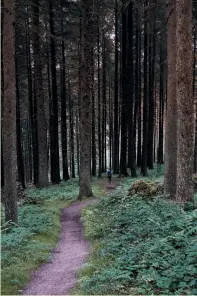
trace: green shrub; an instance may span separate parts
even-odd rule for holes
[[[79,290],[88,295],[93,294],[153,294],[197,294],[197,282],[196,278],[197,270],[197,210],[191,208],[187,211],[180,206],[171,201],[160,198],[151,199],[144,199],[138,196],[134,199],[129,199],[127,195],[131,180],[127,180],[124,185],[119,187],[111,196],[104,199],[97,205],[90,206],[84,210],[83,215],[86,237],[93,242],[97,241],[98,248],[94,250],[92,255],[81,274]]]

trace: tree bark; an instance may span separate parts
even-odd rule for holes
[[[176,12],[177,18],[177,27],[176,31],[177,41],[177,52],[176,69],[177,79],[176,83],[177,95],[177,182],[176,201],[181,202],[185,202],[193,200],[193,182],[192,178],[193,170],[194,142],[194,107],[192,85],[192,0],[177,0]]]
[[[67,136],[67,115],[66,96],[66,74],[65,55],[65,46],[63,36],[63,27],[64,23],[63,19],[63,15],[62,14],[61,25],[61,32],[62,36],[61,47],[61,56],[62,60],[61,71],[61,128],[62,148],[62,152],[63,172],[63,180],[66,181],[69,179],[68,165],[68,161]],[[63,5],[63,0],[61,3],[62,7]]]
[[[5,187],[5,222],[11,220],[16,223],[18,222],[17,203],[17,189],[16,185],[17,171],[17,161],[16,157],[17,153],[16,142],[16,101],[15,60],[14,54],[15,50],[14,43],[14,35],[15,13],[15,1],[11,0],[5,0],[4,3],[3,35],[3,57],[4,89],[4,107],[4,115],[3,138],[4,164]]]
[[[91,157],[90,153],[91,141],[91,79],[92,81],[91,72],[91,64],[92,42],[92,28],[91,30],[92,22],[92,0],[83,0],[83,26],[82,30],[81,67],[81,72],[80,70],[81,78],[81,89],[80,112],[80,130],[81,128],[80,137],[80,164],[79,185],[80,183],[79,198],[80,200],[85,197],[89,197],[93,196],[93,193],[91,187],[90,167]]]
[[[34,28],[33,35],[33,41],[34,63],[35,94],[36,100],[37,108],[37,120],[38,154],[38,178],[36,181],[36,186],[40,188],[48,186],[48,164],[47,141],[47,125],[45,112],[43,86],[42,69],[40,53],[40,35],[39,6],[39,0],[35,0],[33,7],[33,14],[32,23]]]
[[[55,41],[54,37],[55,33],[54,24],[54,16],[52,0],[50,0],[49,3],[49,8],[50,14],[49,12],[50,20],[49,18],[50,29],[51,61],[51,65],[52,87],[52,98],[50,106],[50,143],[51,165],[51,179],[52,183],[59,183],[60,181],[59,157],[59,151],[58,130],[58,107],[57,86],[56,64],[56,58]]]
[[[177,173],[177,109],[176,86],[176,56],[177,52],[176,27],[176,0],[169,0],[168,5],[168,13],[167,17],[168,21],[167,26],[167,65],[168,69],[167,86],[167,105],[165,133],[165,168],[164,185],[166,194],[170,195],[171,198],[175,198],[176,191]]]
[[[126,63],[127,47],[127,25],[126,27],[127,21],[127,17],[125,12],[123,10],[122,15],[122,96],[121,121],[121,145],[120,166],[120,175],[128,176],[126,163],[127,157],[127,113],[128,115],[127,108],[127,92],[126,90],[128,77],[127,76],[127,67]]]
[[[147,159],[148,131],[148,89],[147,84],[148,80],[147,73],[147,68],[148,60],[147,62],[148,56],[148,41],[147,32],[148,28],[147,19],[147,0],[145,0],[144,3],[144,50],[144,90],[143,109],[143,139],[142,154],[142,158],[141,173],[145,176],[149,175],[148,174],[147,167]]]
[[[118,68],[119,64],[118,45],[118,1],[116,0],[115,3],[115,68],[114,87],[114,132],[113,151],[113,168],[114,174],[118,174],[119,172],[119,102],[118,98],[119,88],[119,77]]]

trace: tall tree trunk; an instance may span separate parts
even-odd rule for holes
[[[96,140],[95,119],[95,102],[94,85],[94,51],[92,47],[92,176],[96,176]]]
[[[168,21],[167,26],[167,60],[168,64],[167,91],[167,108],[166,117],[165,124],[166,122],[165,131],[165,171],[164,182],[165,192],[173,198],[174,198],[176,193],[177,173],[177,109],[176,86],[176,56],[177,52],[176,27],[176,0],[169,0],[168,7],[168,13],[167,17]]]
[[[70,134],[70,147],[71,171],[71,178],[75,178],[75,158],[74,139],[74,122],[73,105],[73,100],[71,98],[71,91],[70,80],[68,80],[68,87],[69,105],[69,116]],[[69,74],[68,76],[70,76]]]
[[[133,128],[134,120],[133,122],[134,92],[134,80],[133,82],[134,75],[133,70],[134,72],[133,61],[134,57],[133,56],[133,4],[131,1],[128,6],[127,28],[128,38],[127,37],[128,42],[128,54],[126,70],[128,77],[127,81],[124,81],[124,82],[126,89],[126,94],[125,94],[128,99],[128,102],[126,102],[128,106],[128,167],[129,167],[131,171],[131,175],[136,174],[134,173],[133,152],[134,145],[133,138]]]
[[[140,31],[141,26],[140,22],[138,25],[139,33],[139,50],[138,55],[139,53],[138,74],[138,133],[137,150],[137,166],[140,167],[141,165],[141,74],[142,76],[141,69],[141,29]],[[139,23],[139,18],[138,21]]]
[[[50,0],[49,3],[49,11],[50,11],[49,15],[50,19],[49,18],[50,30],[51,62],[52,87],[52,96],[50,112],[50,142],[51,164],[51,179],[52,183],[59,183],[60,181],[59,155],[59,151],[58,130],[58,107],[57,86],[56,64],[56,57],[55,42],[54,35],[55,37],[54,20],[54,16],[52,0]]]
[[[163,134],[164,116],[164,55],[162,47],[162,40],[160,40],[160,81],[159,100],[159,141],[158,145],[157,162],[159,164],[163,164],[163,138],[164,134]]]
[[[16,101],[15,60],[14,54],[15,52],[14,43],[14,39],[15,7],[15,1],[11,0],[5,0],[4,3],[3,33],[3,59],[4,87],[4,115],[3,138],[4,164],[5,188],[5,222],[11,220],[16,223],[18,222],[17,205],[17,190],[16,186],[17,170],[17,161],[16,157],[17,153],[16,142]]]
[[[103,31],[102,42],[102,65],[103,69],[102,76],[102,172],[105,172],[106,168],[105,166],[106,160],[105,162],[106,148],[106,127],[106,55],[105,36]]]
[[[91,141],[91,79],[92,81],[91,72],[91,64],[92,42],[92,33],[91,29],[92,23],[92,0],[83,0],[83,24],[82,33],[81,68],[80,75],[81,73],[81,89],[80,112],[80,124],[81,128],[80,139],[80,166],[79,185],[80,183],[79,198],[80,200],[85,197],[89,197],[93,196],[93,193],[91,187],[90,167],[91,157],[90,153]]]
[[[125,12],[123,10],[122,15],[122,99],[121,120],[121,145],[120,166],[120,174],[126,176],[128,175],[127,170],[126,164],[127,156],[127,106],[127,90],[126,92],[127,84],[127,69],[126,65],[127,47],[127,30],[126,26],[127,22],[127,17]]]
[[[136,136],[137,120],[137,116],[139,101],[139,59],[138,55],[139,49],[138,50],[139,44],[139,26],[138,22],[139,16],[138,10],[136,10],[136,27],[135,46],[135,88],[135,92],[134,111],[134,117],[133,122],[132,137],[133,141],[132,150],[132,160],[131,175],[132,177],[136,177],[137,176],[136,169]]]
[[[197,34],[197,30],[195,26],[194,31],[194,35],[193,37],[194,41],[193,62],[193,96],[196,100],[195,96],[196,92],[196,50]],[[194,171],[196,174],[197,170],[197,105],[195,100],[195,140],[194,157]]]
[[[62,36],[61,45],[61,56],[62,60],[61,71],[61,128],[62,148],[62,152],[63,172],[63,180],[66,181],[69,179],[68,164],[68,158],[67,139],[67,120],[66,91],[66,74],[65,55],[65,46],[63,36],[64,21],[63,20],[63,15],[62,13],[61,24],[61,32]],[[63,6],[63,1],[61,1],[61,10]]]
[[[154,120],[155,114],[154,105],[155,107],[154,100],[154,90],[155,72],[155,68],[156,48],[156,24],[155,7],[156,3],[155,0],[152,0],[152,3],[153,7],[151,12],[150,13],[150,24],[149,45],[149,107],[148,128],[148,165],[149,169],[153,169],[153,165],[154,145],[153,146],[154,140]]]
[[[116,0],[115,3],[115,65],[114,94],[114,132],[113,151],[113,168],[114,174],[118,174],[119,172],[119,102],[118,98],[119,90],[119,80],[118,69],[119,65],[118,60],[119,60],[118,49],[118,1]]]
[[[16,120],[17,138],[17,168],[18,172],[17,177],[18,183],[19,181],[24,189],[25,187],[24,168],[23,156],[23,152],[21,140],[21,120],[20,107],[19,88],[18,80],[17,65],[17,58],[15,58],[16,79]]]
[[[148,66],[147,68],[148,56],[148,41],[147,32],[148,28],[147,19],[147,0],[145,0],[144,3],[144,90],[143,109],[143,139],[142,156],[142,160],[141,173],[145,176],[149,175],[148,174],[147,169],[147,154],[148,136],[148,97],[147,78],[147,72]]]
[[[31,182],[34,178],[34,182],[37,178],[37,156],[38,158],[37,153],[35,156],[35,150],[37,146],[36,145],[34,137],[34,129],[35,131],[33,116],[33,99],[32,78],[31,59],[30,43],[29,28],[29,14],[27,9],[27,16],[26,21],[27,29],[28,29],[26,33],[26,43],[27,53],[26,57],[27,65],[28,85],[28,93],[29,113],[29,127],[31,131],[29,134],[30,145],[29,154],[30,161],[29,162],[31,166],[30,178]],[[33,159],[32,156],[32,152],[33,154]]]
[[[193,200],[193,182],[192,178],[193,170],[194,142],[194,106],[192,90],[192,0],[177,0],[176,12],[177,18],[177,27],[176,31],[177,41],[177,52],[176,69],[177,79],[176,83],[177,93],[177,183],[176,200],[179,202],[185,202]]]
[[[33,16],[32,23],[34,28],[33,35],[33,41],[34,63],[35,94],[36,100],[37,108],[37,125],[38,131],[37,129],[38,145],[38,179],[35,185],[40,188],[48,186],[48,164],[47,141],[47,125],[45,112],[44,101],[43,85],[42,70],[40,52],[40,33],[39,26],[40,28],[39,13],[39,9],[40,5],[39,0],[35,0],[33,8]]]
[[[98,177],[101,177],[102,173],[102,155],[101,134],[101,104],[100,87],[100,40],[99,23],[99,15],[97,21],[98,22],[97,37],[97,56],[98,74],[98,87],[97,85],[98,91],[98,95],[97,93],[98,99],[98,144],[99,160],[98,173]]]

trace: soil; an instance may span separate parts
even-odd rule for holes
[[[81,211],[83,207],[95,201],[95,200],[87,200],[75,203],[63,210],[61,218],[61,232],[59,241],[57,247],[52,253],[52,257],[51,261],[41,266],[33,275],[31,281],[22,292],[22,295],[69,295],[69,291],[74,287],[77,282],[77,271],[81,268],[87,257],[90,251],[90,247],[88,243],[84,238],[83,233],[83,227],[81,219]],[[110,192],[116,188],[117,183],[108,184],[106,180],[101,180],[97,183],[106,188],[106,192]]]

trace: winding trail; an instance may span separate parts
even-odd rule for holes
[[[52,253],[52,261],[42,265],[33,275],[31,281],[23,291],[21,295],[69,295],[69,291],[74,287],[77,281],[76,273],[82,266],[90,251],[90,248],[87,241],[85,241],[83,234],[83,227],[81,219],[81,212],[82,208],[89,204],[94,202],[95,200],[91,199],[80,202],[77,202],[63,210],[61,218],[61,228],[62,228],[59,241],[57,246]],[[105,188],[106,192],[110,192],[116,188],[117,184],[113,183],[109,184],[104,180],[102,180],[97,183]]]

